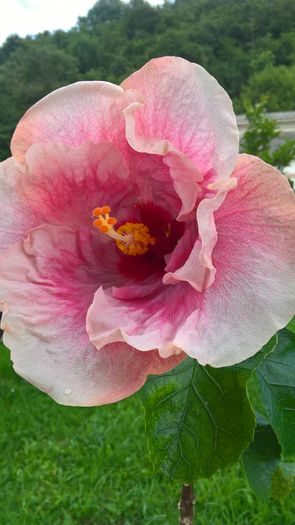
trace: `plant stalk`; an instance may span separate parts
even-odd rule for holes
[[[193,484],[185,484],[182,486],[181,497],[178,506],[179,511],[180,515],[179,516],[179,525],[193,525],[194,521],[195,509],[195,497],[193,489]]]

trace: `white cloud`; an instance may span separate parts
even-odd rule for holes
[[[9,34],[16,33],[23,37],[29,34],[32,35],[45,30],[68,29],[75,25],[78,16],[84,16],[94,3],[94,0],[71,0],[67,1],[57,0],[6,0],[1,3],[0,30],[0,44],[3,43]]]
[[[77,20],[78,16],[85,16],[90,8],[94,5],[95,0],[2,0],[0,11],[0,46],[10,34],[17,34],[23,37],[27,35],[32,35],[47,30],[51,31],[59,29],[67,30],[74,26]],[[151,4],[161,3],[161,0],[150,0]]]

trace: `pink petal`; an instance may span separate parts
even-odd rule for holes
[[[53,222],[63,224],[70,224],[76,227],[81,224],[92,226],[92,209],[102,202],[114,203],[120,213],[125,206],[130,206],[135,198],[132,185],[122,157],[113,144],[103,144],[95,145],[87,143],[79,148],[74,149],[61,145],[48,144],[31,146],[26,155],[26,173],[22,172],[13,158],[8,159],[0,164],[1,203],[0,210],[0,238],[2,250],[26,237],[28,230],[44,222]]]
[[[95,230],[92,226],[93,217],[92,212],[96,206],[107,204],[113,208],[113,212],[119,219],[124,216],[124,210],[133,205],[136,198],[135,189],[135,182],[130,181],[130,177],[121,155],[113,144],[102,143],[97,145],[86,143],[76,149],[64,145],[46,144],[31,145],[26,155],[26,172],[22,173],[16,166],[12,157],[0,165],[0,178],[2,185],[0,215],[0,234],[1,246],[4,248],[26,237],[28,230],[41,224],[47,223],[72,226],[75,230],[82,225]],[[109,242],[108,238],[103,240]]]
[[[0,241],[1,251],[4,251],[8,247],[22,239],[26,236],[26,231],[35,225],[34,220],[30,213],[26,213],[26,207],[23,202],[20,190],[20,178],[22,175],[15,163],[13,158],[10,158],[0,164],[0,184],[1,188],[0,195]]]
[[[154,202],[166,209],[173,210],[173,218],[177,216],[180,206],[180,201],[173,187],[167,166],[163,162],[162,157],[151,155],[140,155],[134,152],[127,165],[116,146],[110,143],[102,143],[95,145],[91,143],[86,143],[75,149],[64,145],[50,144],[36,144],[30,147],[26,154],[26,172],[22,173],[16,168],[12,158],[7,165],[10,169],[3,170],[4,194],[3,207],[0,211],[0,217],[3,224],[11,223],[10,230],[15,229],[21,232],[20,238],[24,238],[24,231],[43,223],[67,225],[74,227],[81,225],[92,227],[92,210],[99,205],[107,204],[111,206],[112,212],[119,221],[128,220],[135,204]],[[13,202],[17,196],[19,212],[12,210]]]
[[[224,181],[218,181],[208,186],[210,190],[217,190],[217,192],[209,197],[202,200],[197,209],[197,216],[198,234],[196,234],[194,228],[190,227],[184,239],[179,242],[180,246],[176,248],[175,252],[172,256],[166,269],[167,272],[163,279],[163,284],[175,284],[180,281],[185,281],[198,291],[208,288],[214,282],[216,271],[212,261],[212,253],[216,244],[218,237],[216,229],[214,215],[224,201],[229,191],[236,187],[237,183],[236,178],[232,177]],[[177,254],[186,243],[185,251],[187,251],[187,243],[191,244],[191,252],[185,260],[183,265],[177,266]],[[175,268],[171,272],[171,267]]]
[[[105,346],[100,352],[90,343],[85,330],[85,321],[86,313],[98,283],[102,282],[103,272],[99,269],[100,257],[90,244],[86,232],[75,233],[64,228],[45,226],[32,231],[23,243],[19,243],[8,249],[4,257],[0,259],[0,282],[3,316],[4,342],[11,350],[15,371],[62,404],[88,406],[113,402],[130,395],[141,387],[149,373],[161,373],[173,367],[182,357],[167,359],[161,359],[156,351],[145,353],[139,352],[124,343],[117,343]],[[112,275],[106,274],[105,285]]]
[[[144,106],[140,103],[133,103],[123,111],[125,116],[126,124],[126,136],[130,145],[134,150],[142,155],[147,154],[152,157],[163,155],[163,161],[169,169],[169,172],[174,189],[181,201],[181,208],[177,218],[184,219],[192,211],[196,203],[198,197],[202,191],[199,183],[204,177],[189,158],[169,144],[168,140],[163,140],[155,139],[151,140],[138,135],[135,126],[136,123],[134,113]],[[134,155],[131,149],[130,154],[131,159]]]
[[[215,217],[218,241],[213,252],[213,262],[216,269],[216,276],[213,285],[200,295],[199,306],[188,318],[173,340],[173,344],[178,346],[201,363],[219,367],[235,364],[255,354],[270,338],[275,332],[285,326],[294,313],[295,307],[295,202],[294,195],[286,179],[275,169],[255,157],[240,155],[234,177],[238,178],[238,186],[227,194],[225,201],[215,213]]]
[[[236,160],[239,140],[238,130],[230,99],[226,93],[212,76],[205,71],[202,67],[178,57],[162,57],[149,62],[122,83],[124,89],[135,89],[143,99],[143,103],[137,102],[125,109],[125,114],[127,122],[127,138],[134,149],[164,155],[173,150],[180,152],[187,157],[203,176],[213,171],[216,177],[223,178],[230,176]]]
[[[179,214],[181,207],[181,202],[177,192],[174,188],[169,169],[161,156],[157,155],[141,153],[136,152],[130,148],[128,162],[131,180],[135,186],[136,197],[138,202],[147,204],[152,202],[170,211],[171,217],[176,218]]]
[[[126,342],[132,346],[144,352],[152,349],[165,347],[173,340],[178,329],[185,321],[187,317],[194,309],[196,300],[196,292],[187,283],[180,283],[175,286],[164,286],[160,281],[156,283],[151,283],[144,286],[138,285],[131,285],[104,291],[102,287],[95,293],[93,302],[88,311],[86,325],[90,340],[98,349],[109,343],[117,341]]]
[[[26,155],[27,171],[26,176],[22,180],[22,192],[26,201],[28,210],[36,216],[36,225],[44,222],[73,226],[86,225],[92,228],[92,212],[95,207],[107,204],[111,206],[113,211],[119,218],[122,211],[133,204],[135,199],[134,186],[131,181],[122,156],[114,145],[109,143],[102,143],[95,145],[91,143],[86,143],[75,149],[63,145],[49,144],[39,144],[31,146]]]
[[[111,142],[120,144],[123,149],[127,145],[124,139],[124,123],[121,111],[135,99],[135,93],[124,93],[123,89],[113,84],[106,82],[93,81],[89,82],[79,82],[56,90],[38,102],[27,111],[20,121],[12,138],[11,147],[12,153],[20,162],[24,162],[24,155],[31,145],[37,143],[48,143],[63,144],[73,147],[77,147],[88,141],[95,143],[104,142]]]
[[[181,201],[182,206],[178,214],[178,219],[180,220],[187,219],[191,211],[194,210],[197,200],[200,195],[202,190],[199,183],[202,181],[203,177],[199,170],[193,166],[190,160],[179,152],[170,150],[163,160],[165,164],[169,167],[170,174],[173,181],[174,188]]]

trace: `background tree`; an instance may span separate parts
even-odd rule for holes
[[[267,111],[294,110],[295,62],[295,37],[293,23],[295,16],[295,0],[202,0],[177,0],[173,3],[167,1],[161,6],[152,6],[144,0],[132,0],[128,5],[120,0],[98,0],[85,16],[78,19],[76,26],[69,31],[44,32],[32,37],[21,38],[12,34],[0,48],[0,160],[9,156],[9,140],[16,123],[27,108],[51,90],[73,81],[82,80],[102,79],[117,83],[151,58],[164,55],[178,55],[202,65],[215,76],[232,97],[236,112],[243,112],[245,103],[258,103],[262,94],[267,96]]]
[[[264,110],[266,106],[263,102],[254,106],[248,105],[246,108],[246,113],[249,123],[248,129],[246,131],[241,142],[241,151],[258,156],[267,163],[271,164],[281,170],[289,165],[295,156],[295,140],[288,140],[276,146],[273,145],[274,140],[280,136],[280,132],[275,121],[269,118]]]
[[[260,71],[254,74],[250,79],[247,85],[242,89],[241,96],[243,101],[250,101],[253,105],[259,102],[263,96],[265,108],[269,111],[286,111],[294,108],[295,100],[295,66],[288,67],[286,66],[275,66],[269,65]]]

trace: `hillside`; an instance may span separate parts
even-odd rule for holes
[[[18,120],[25,110],[37,100],[57,87],[79,80],[102,79],[117,83],[152,57],[164,55],[178,55],[201,64],[213,74],[233,98],[236,111],[241,113],[245,100],[258,101],[261,96],[266,97],[266,106],[269,111],[289,110],[294,109],[295,91],[295,34],[293,30],[293,22],[295,18],[295,1],[290,0],[177,0],[173,3],[167,2],[161,7],[153,7],[142,0],[133,0],[128,4],[115,0],[101,0],[95,4],[86,17],[79,18],[75,27],[68,31],[45,32],[32,37],[21,38],[16,35],[10,36],[0,49],[0,159],[6,158],[9,153],[8,145],[11,134]]]

